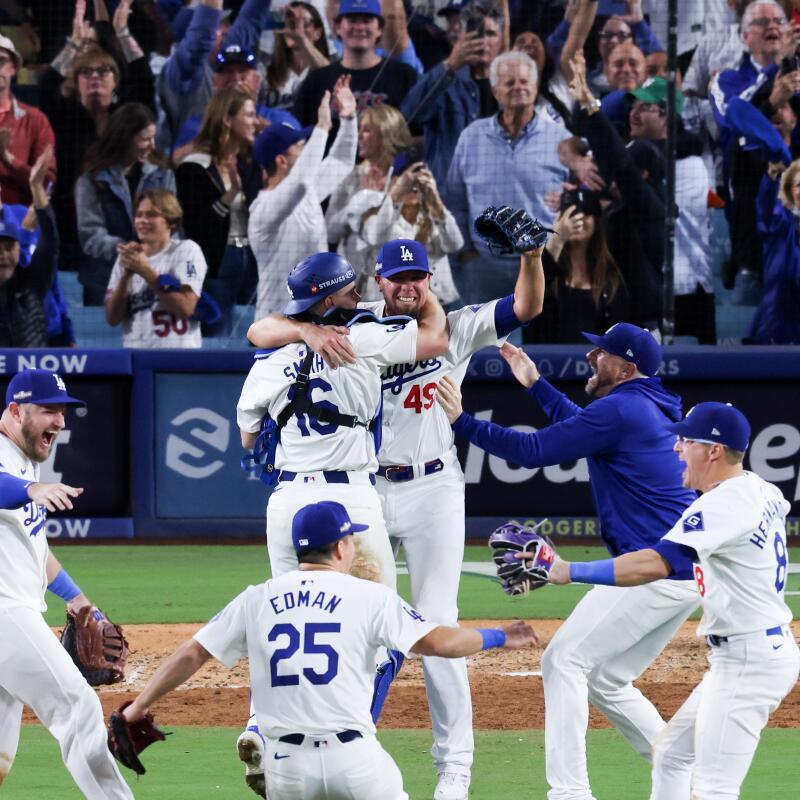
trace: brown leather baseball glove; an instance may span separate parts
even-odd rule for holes
[[[61,642],[89,684],[93,686],[116,683],[122,680],[128,655],[128,643],[123,634],[121,626],[115,624],[105,617],[100,610],[93,606],[85,606],[76,613],[68,609],[66,623],[61,635]]]

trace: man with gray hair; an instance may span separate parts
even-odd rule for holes
[[[497,114],[474,122],[465,129],[459,138],[448,175],[445,199],[461,230],[465,244],[454,265],[454,273],[461,297],[466,304],[475,304],[512,293],[518,272],[518,257],[494,255],[475,233],[472,220],[486,207],[506,205],[524,209],[547,226],[553,222],[554,214],[543,201],[546,194],[560,190],[569,173],[558,159],[558,144],[570,135],[562,125],[535,110],[538,88],[538,71],[535,63],[525,52],[511,51],[498,56],[492,62],[489,75],[492,92],[501,109]]]
[[[752,104],[770,118],[778,107],[792,98],[800,89],[800,70],[789,68],[789,72],[780,68],[783,57],[795,55],[795,44],[791,26],[782,5],[774,0],[756,0],[747,6],[742,19],[741,36],[746,50],[737,68],[724,70],[712,79],[709,89],[710,100],[719,131],[719,140],[723,155],[723,174],[731,201],[726,207],[731,233],[732,255],[724,276],[727,288],[733,288],[734,279],[737,284],[736,302],[756,303],[760,297],[761,253],[761,240],[756,226],[755,199],[765,167],[760,151],[742,148],[738,143],[738,135],[729,125],[725,115],[731,98],[737,97]]]

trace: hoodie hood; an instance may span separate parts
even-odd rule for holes
[[[644,397],[654,403],[671,422],[678,422],[683,418],[682,407],[682,401],[679,396],[665,389],[660,378],[656,377],[650,377],[626,382],[614,388],[610,394],[633,394]]]

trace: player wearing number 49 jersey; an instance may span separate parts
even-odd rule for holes
[[[402,543],[410,576],[412,600],[421,613],[443,625],[455,624],[458,615],[457,596],[464,549],[464,477],[456,456],[452,430],[443,411],[434,400],[437,383],[445,374],[460,383],[475,351],[493,344],[540,313],[545,289],[539,250],[523,254],[514,295],[447,313],[449,343],[446,351],[433,358],[396,359],[382,367],[383,419],[377,485],[386,526],[394,544]],[[423,665],[434,736],[432,753],[439,777],[435,800],[459,800],[467,797],[474,748],[470,691],[465,661],[425,657]],[[378,257],[375,276],[384,301],[362,304],[379,315],[406,314],[417,318],[429,300],[430,271],[425,246],[413,240],[398,239],[385,243]],[[339,353],[343,364],[356,348],[335,350],[353,339],[353,333],[325,346],[319,326],[305,325],[293,330],[286,320],[271,316],[253,325],[248,335],[254,343],[264,347],[285,341],[284,335],[301,337],[319,352]],[[378,682],[374,717],[379,712],[392,675],[385,672],[386,679]]]
[[[351,520],[344,506],[330,500],[303,506],[291,521],[292,540],[300,568],[245,590],[161,665],[139,697],[123,713],[129,722],[140,718],[152,703],[187,679],[212,656],[229,667],[248,655],[253,702],[259,727],[267,742],[261,755],[266,778],[266,796],[278,800],[408,800],[398,767],[377,741],[370,711],[376,651],[380,646],[452,659],[492,647],[517,648],[536,644],[534,630],[520,621],[500,629],[473,629],[440,626],[426,619],[388,587],[347,575],[356,553],[352,534],[363,536],[368,526]]]
[[[789,626],[792,616],[783,598],[788,570],[785,518],[790,506],[777,488],[741,466],[749,442],[750,426],[743,414],[728,404],[707,402],[695,406],[682,421],[669,426],[679,436],[675,448],[685,465],[684,484],[704,493],[688,507],[674,527],[655,546],[601,562],[571,563],[557,560],[550,575],[553,583],[581,582],[633,587],[670,576],[686,555],[692,559],[704,614],[696,632],[706,638],[710,648],[710,669],[653,744],[652,800],[736,800],[752,760],[763,728],[771,714],[796,683],[800,669],[800,652]]]

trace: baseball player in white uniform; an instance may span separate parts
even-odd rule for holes
[[[212,655],[229,668],[248,655],[253,699],[259,726],[267,741],[264,763],[267,797],[283,800],[407,800],[400,771],[378,742],[370,712],[376,651],[380,647],[450,658],[462,657],[490,647],[525,647],[536,643],[535,631],[520,621],[500,629],[473,629],[440,626],[428,620],[388,587],[348,575],[356,551],[352,533],[368,531],[368,524],[352,522],[344,505],[325,499],[301,508],[291,522],[291,537],[300,567],[256,586],[250,586],[162,664],[138,698],[123,713],[130,722],[141,717],[152,703],[187,679]]]
[[[544,290],[541,249],[521,255],[520,271],[513,295],[486,303],[462,308],[447,314],[449,341],[447,350],[436,358],[408,359],[384,367],[381,373],[383,393],[383,432],[378,459],[378,489],[387,529],[395,546],[402,542],[411,582],[412,601],[423,615],[443,625],[454,625],[458,617],[457,598],[465,540],[464,477],[457,458],[452,429],[443,409],[435,401],[436,384],[445,374],[460,384],[473,353],[494,344],[541,312]],[[423,664],[434,738],[432,753],[439,778],[434,800],[459,800],[467,797],[474,748],[470,691],[465,661],[424,657]],[[399,239],[385,243],[377,258],[376,279],[384,301],[361,304],[380,316],[404,314],[416,317],[427,302],[431,275],[425,246],[413,240]],[[272,336],[283,333],[279,319],[268,318],[251,327],[251,340],[258,344],[273,341]],[[319,332],[307,325],[300,333],[311,343]],[[382,704],[390,680],[382,688]]]
[[[675,448],[685,465],[684,484],[703,493],[656,546],[598,562],[570,563],[557,559],[549,579],[554,583],[583,582],[632,587],[665,578],[673,573],[673,564],[689,555],[694,562],[694,573],[704,614],[697,631],[710,645],[710,670],[656,739],[654,744],[651,800],[736,800],[767,720],[796,683],[800,669],[800,652],[789,626],[793,615],[783,600],[788,569],[785,518],[790,506],[778,488],[743,468],[742,461],[750,439],[750,425],[742,413],[729,404],[709,402],[696,405],[683,420],[669,426],[678,437]]]
[[[199,244],[191,240],[176,241],[171,238],[180,223],[182,212],[175,196],[166,189],[147,191],[138,199],[135,216],[135,228],[140,241],[118,245],[119,255],[111,272],[105,300],[106,320],[112,325],[123,324],[123,346],[133,348],[161,349],[165,348],[184,349],[202,347],[201,322],[194,317],[208,267]]]
[[[134,798],[107,747],[103,714],[98,698],[43,619],[46,587],[77,606],[89,603],[50,552],[45,532],[47,511],[72,509],[72,499],[83,493],[81,488],[38,482],[40,464],[48,458],[60,431],[64,429],[67,407],[85,404],[69,395],[60,376],[46,370],[24,370],[13,377],[7,389],[6,408],[0,420],[0,643],[0,785],[7,775],[18,746],[23,705],[29,705],[59,743],[64,762],[84,796],[93,800]]]
[[[340,369],[331,369],[317,355],[311,364],[308,381],[308,398],[334,412],[354,416],[354,424],[349,427],[332,422],[322,422],[311,414],[295,413],[281,430],[274,462],[280,477],[267,505],[267,538],[272,575],[277,577],[297,567],[297,559],[291,540],[290,522],[298,509],[310,500],[336,500],[343,503],[369,525],[370,531],[361,537],[365,553],[378,562],[383,583],[394,589],[396,581],[395,563],[375,486],[381,409],[381,373],[388,365],[436,357],[447,347],[444,312],[432,296],[417,320],[406,318],[385,324],[352,321],[349,338],[358,358],[355,363]],[[266,415],[277,421],[287,404],[308,349],[305,344],[291,344],[258,356],[246,380],[236,409],[244,447],[252,447]],[[288,283],[292,299],[285,310],[288,315],[325,322],[321,315],[338,309],[355,309],[358,299],[352,266],[338,254],[320,253],[303,260],[290,274]],[[251,749],[259,743],[246,735],[238,742],[240,757],[251,767]]]

